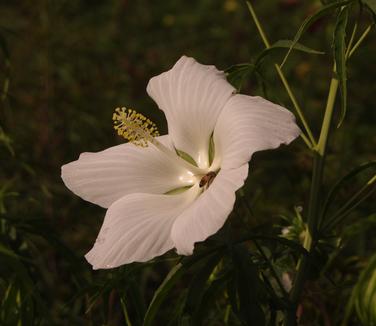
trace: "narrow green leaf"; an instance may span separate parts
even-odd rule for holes
[[[329,13],[337,8],[344,6],[351,3],[355,1],[356,0],[347,0],[345,1],[341,1],[333,3],[331,3],[322,7],[322,8],[312,15],[306,18],[301,25],[298,30],[290,46],[288,51],[281,64],[281,68],[283,66],[291,52],[293,48],[300,39],[306,30],[316,21],[323,16]]]
[[[129,276],[126,280],[128,286],[126,290],[126,296],[131,303],[133,314],[133,320],[135,325],[141,325],[145,315],[146,310],[144,298],[139,285],[140,283],[140,277],[135,278]],[[124,282],[118,282],[116,288],[123,287]]]
[[[189,268],[203,259],[216,252],[221,249],[225,248],[225,245],[217,245],[219,246],[212,247],[202,248],[199,250],[195,251],[193,255],[184,257],[181,261],[181,263],[185,268]]]
[[[334,57],[336,66],[336,70],[339,82],[340,89],[341,93],[341,111],[338,126],[339,127],[342,123],[345,117],[347,108],[347,84],[346,61],[346,42],[345,44],[347,21],[348,23],[349,8],[348,6],[341,8],[341,9],[337,17],[336,23],[334,31]]]
[[[271,241],[280,243],[280,244],[290,248],[295,252],[297,252],[301,254],[302,255],[308,255],[308,254],[307,250],[303,248],[300,244],[294,241],[286,239],[286,238],[275,236],[264,235],[249,233],[244,235],[241,238],[235,242],[239,243],[242,242],[249,240],[260,240]]]
[[[123,297],[120,298],[121,306],[123,313],[126,325],[128,326],[132,326],[132,324],[130,320],[127,308],[126,303]]]
[[[374,16],[375,14],[376,16],[376,0],[362,0],[363,3],[370,9]]]
[[[225,70],[226,75],[230,75],[239,71],[245,70],[249,69],[252,65],[251,63],[239,63],[241,64],[237,64],[233,65],[226,69]]]
[[[5,146],[12,156],[16,155],[15,154],[15,153],[12,146],[12,140],[3,130],[0,125],[0,144],[3,144]]]
[[[174,285],[177,280],[181,277],[184,271],[183,266],[181,262],[173,267],[155,293],[151,302],[145,314],[143,326],[147,326],[152,325],[154,321],[159,308]]]
[[[174,310],[170,309],[169,314],[169,321],[167,325],[165,326],[172,326],[181,325],[180,322],[184,317],[184,311],[187,294],[187,290],[185,289],[181,291],[181,293],[178,298],[175,302],[176,302],[173,309]]]
[[[225,72],[227,76],[228,81],[236,88],[238,92],[240,91],[247,77],[248,78],[254,71],[255,67],[253,64],[249,63],[244,63],[240,64],[234,65],[225,70]]]
[[[10,55],[8,48],[7,43],[4,37],[0,34],[0,48],[3,54],[6,59],[9,59]]]
[[[1,100],[4,101],[7,97],[8,96],[10,80],[8,76],[7,76],[4,81],[3,86],[1,97]]]
[[[213,270],[217,265],[222,257],[222,252],[215,254],[204,262],[204,266],[195,274],[191,282],[188,292],[186,302],[186,309],[189,313],[193,311],[200,305],[205,287],[206,284]]]
[[[352,309],[355,308],[355,311],[363,325],[376,325],[376,311],[375,307],[376,301],[376,255],[374,255],[360,275],[359,279],[353,290],[349,303],[346,310],[345,321],[347,321],[350,315]],[[341,325],[345,325],[344,323]]]
[[[0,242],[0,254],[2,254],[10,257],[16,259],[20,260],[22,258],[20,257],[10,249],[6,247],[2,244]]]
[[[257,58],[255,62],[255,65],[257,68],[264,58],[272,54],[281,49],[288,48],[289,50],[290,46],[293,50],[296,50],[302,52],[313,54],[324,54],[324,52],[315,50],[308,47],[302,44],[295,42],[295,44],[293,40],[279,40],[273,44],[268,48],[264,49]]]
[[[264,312],[261,307],[261,303],[266,299],[266,290],[263,283],[260,279],[256,265],[253,263],[250,255],[244,246],[239,245],[232,248],[232,256],[235,269],[237,284],[237,290],[239,301],[239,315],[242,321],[247,325],[253,324],[262,326],[266,324]]]
[[[228,280],[229,276],[228,272],[219,278],[210,283],[207,289],[204,290],[203,296],[201,302],[198,306],[193,316],[193,323],[190,325],[206,325],[203,322],[205,317],[210,309],[210,307],[215,305],[216,301],[220,296],[220,292],[223,292],[226,287]]]
[[[196,253],[183,259],[182,262],[174,266],[154,294],[153,298],[145,314],[143,326],[153,325],[159,308],[169,293],[172,289],[174,285],[187,269],[191,267],[205,258],[209,255],[216,252],[219,248],[206,250],[200,253]]]
[[[311,54],[316,54],[320,55],[321,54],[325,54],[325,52],[321,51],[315,50],[304,45],[300,43],[297,43],[297,41],[294,45],[292,40],[279,40],[270,47],[273,48],[288,48],[292,47],[292,49],[302,52],[308,53]]]
[[[349,214],[357,207],[368,198],[376,191],[376,187],[374,183],[376,182],[376,173],[367,183],[350,198],[344,203],[342,207],[338,209],[338,210],[331,218],[327,220],[322,229],[324,232],[331,229],[343,221],[345,217]]]
[[[376,161],[371,161],[364,163],[354,168],[338,180],[330,190],[324,204],[322,213],[321,214],[321,219],[324,219],[330,206],[334,201],[334,199],[345,183],[357,176],[361,173],[366,171],[370,169],[376,169]]]
[[[237,295],[237,285],[235,275],[232,275],[232,276],[227,283],[227,287],[226,289],[230,305],[231,305],[232,310],[236,316],[237,315],[239,314],[238,300]]]

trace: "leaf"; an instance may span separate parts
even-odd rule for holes
[[[171,326],[180,325],[179,321],[185,317],[183,315],[185,306],[187,294],[187,290],[186,289],[182,291],[181,292],[181,293],[176,301],[175,306],[172,312],[172,309],[169,310],[169,321],[167,325],[167,326]]]
[[[266,290],[262,281],[260,280],[257,268],[253,262],[250,255],[244,246],[239,245],[232,248],[232,257],[235,270],[235,274],[237,286],[237,290],[239,301],[239,316],[246,325],[257,325],[261,326],[266,324],[264,312],[261,307],[261,303],[266,299]]]
[[[0,48],[3,54],[6,59],[9,59],[10,55],[8,48],[7,43],[4,37],[0,34]]]
[[[353,223],[346,224],[343,229],[340,235],[341,237],[341,242],[344,243],[348,243],[352,241],[354,239],[364,237],[364,235],[368,233],[369,230],[376,230],[376,212],[372,214],[358,219]],[[341,249],[343,248],[341,245]]]
[[[126,303],[124,299],[124,298],[121,297],[120,299],[122,311],[123,313],[126,325],[127,326],[132,326],[132,324],[130,320],[127,308]]]
[[[315,50],[296,42],[295,43],[291,40],[279,40],[272,45],[268,48],[264,49],[257,58],[255,62],[255,66],[259,66],[262,61],[265,57],[274,53],[279,49],[288,48],[292,47],[292,49],[303,52],[313,54],[324,54],[324,52]]]
[[[346,42],[345,44],[347,21],[348,23],[349,8],[348,6],[341,8],[341,9],[337,17],[336,23],[334,31],[334,56],[336,67],[337,76],[339,83],[341,94],[341,111],[339,121],[337,127],[341,125],[345,117],[347,108],[347,83],[346,60]]]
[[[249,233],[244,235],[238,240],[236,242],[240,243],[249,240],[261,240],[272,241],[277,242],[292,249],[293,249],[294,252],[298,252],[302,255],[308,255],[308,251],[305,249],[298,243],[294,241],[278,236],[263,235],[257,234]]]
[[[363,325],[375,325],[376,323],[376,255],[374,255],[360,275],[359,279],[357,283],[353,289],[352,294],[346,308],[345,313],[345,317],[342,326],[346,325],[351,313],[354,308],[357,315]]]
[[[182,267],[184,266],[180,263],[173,267],[164,280],[157,290],[154,294],[153,298],[146,312],[143,325],[145,326],[152,325],[160,306],[165,299],[168,294],[173,287],[175,283],[182,275],[184,271]]]
[[[9,80],[10,74],[10,62],[9,57],[10,59],[10,54],[8,48],[7,43],[4,37],[0,34],[0,49],[4,56],[5,74],[5,78],[3,84],[1,96],[1,100],[3,101],[7,98],[8,94],[10,79]]]
[[[15,154],[15,153],[12,146],[12,140],[3,130],[0,125],[0,143],[4,145],[12,156],[16,155]]]
[[[143,326],[153,325],[155,318],[160,306],[166,298],[169,293],[172,289],[177,280],[183,275],[186,270],[194,265],[198,262],[205,258],[209,255],[216,252],[219,248],[209,249],[202,252],[196,253],[194,255],[186,257],[182,261],[173,267],[157,290],[154,294],[153,298],[145,314]]]
[[[144,300],[139,283],[140,285],[140,278],[135,279],[134,277],[128,277],[125,279],[128,284],[126,291],[126,297],[128,298],[128,302],[131,302],[131,305],[133,313],[133,320],[135,325],[141,325],[144,318],[146,309]],[[124,287],[124,281],[122,282],[118,282],[118,285],[114,289]],[[140,267],[142,268],[142,264]]]
[[[373,14],[374,15],[376,15],[376,0],[362,0],[362,1],[370,10]]]
[[[290,46],[288,51],[283,60],[281,64],[281,68],[283,66],[291,52],[293,48],[300,39],[303,34],[307,29],[310,26],[316,21],[323,16],[328,13],[336,9],[336,8],[344,6],[352,2],[354,2],[354,0],[348,0],[344,1],[341,1],[333,3],[326,5],[321,8],[317,12],[310,16],[305,19],[299,28]]]
[[[15,253],[15,252],[10,249],[6,247],[2,244],[0,242],[0,254],[8,256],[14,259],[16,259],[20,260],[22,258]]]
[[[349,214],[358,206],[368,198],[376,191],[376,187],[374,184],[376,181],[376,173],[367,183],[350,198],[346,201],[343,205],[326,223],[323,228],[324,232],[331,229],[343,221],[345,217]]]
[[[337,181],[334,185],[329,192],[324,204],[322,213],[321,214],[321,219],[324,219],[330,206],[330,204],[334,202],[334,199],[338,193],[345,183],[354,178],[361,173],[369,169],[376,169],[376,161],[369,161],[358,166],[353,169]]]
[[[203,297],[201,302],[198,306],[193,316],[193,321],[192,325],[206,325],[202,322],[209,310],[210,306],[214,305],[218,297],[218,293],[224,290],[227,284],[230,274],[226,273],[219,278],[214,280],[203,293]]]
[[[222,252],[215,254],[204,262],[204,266],[195,274],[191,282],[190,288],[189,288],[186,300],[186,310],[189,312],[193,312],[201,304],[202,300],[203,293],[208,279],[212,273],[213,269],[216,267],[223,255]]]
[[[234,65],[225,70],[225,72],[227,76],[228,81],[236,88],[238,92],[240,91],[246,78],[250,76],[254,71],[255,67],[256,66],[250,63],[243,63],[241,64]]]
[[[197,250],[195,249],[194,255],[184,257],[181,262],[182,265],[186,268],[188,268],[192,266],[201,260],[214,253],[226,247],[226,245],[220,245],[213,247],[201,248]]]
[[[239,313],[238,302],[237,297],[237,293],[236,282],[235,277],[232,277],[227,283],[227,293],[230,304],[235,315],[238,315]]]

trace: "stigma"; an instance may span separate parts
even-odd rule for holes
[[[211,171],[202,177],[199,183],[199,187],[201,188],[205,187],[206,190],[211,184],[214,180],[215,176],[216,178],[217,173],[213,171]]]

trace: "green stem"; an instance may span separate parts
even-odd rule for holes
[[[297,324],[296,317],[296,310],[308,275],[311,262],[311,253],[315,248],[318,238],[317,226],[319,218],[319,212],[321,188],[323,179],[325,159],[329,134],[333,116],[335,100],[338,92],[339,84],[336,74],[336,67],[333,68],[333,76],[331,80],[329,90],[325,112],[318,142],[316,142],[302,111],[279,65],[275,63],[275,68],[291,100],[309,138],[302,134],[302,138],[313,152],[313,159],[314,161],[307,222],[307,232],[304,243],[304,248],[308,251],[308,255],[303,255],[297,265],[297,272],[290,295],[291,306],[285,315],[284,326],[294,326]],[[251,3],[247,1],[248,8],[266,48],[270,48],[270,44],[264,32]],[[373,25],[370,25],[347,54],[347,58],[350,58],[365,38]],[[350,48],[356,33],[356,26],[354,26],[351,43],[349,47]]]
[[[308,137],[304,133],[300,133],[302,138],[309,148],[313,148],[316,144],[315,138],[314,138],[311,130],[306,120],[302,110],[298,103],[296,98],[292,91],[290,86],[281,69],[279,65],[275,64],[275,68],[285,88],[296,111],[307,133]],[[250,2],[247,1],[248,8],[260,35],[266,48],[270,48],[270,44],[268,39],[263,29],[253,8]]]
[[[330,83],[329,92],[328,98],[323,121],[320,134],[319,140],[316,149],[317,152],[320,156],[324,156],[328,139],[328,135],[333,114],[334,109],[334,105],[338,89],[339,82],[336,76],[336,68],[334,65],[333,72],[333,76]]]
[[[275,68],[283,84],[298,115],[308,135],[309,139],[307,137],[304,133],[300,133],[303,140],[307,145],[309,148],[313,148],[316,144],[316,142],[305,118],[295,96],[294,95],[289,85],[287,80],[284,75],[279,65],[275,64]]]
[[[324,165],[325,161],[326,149],[330,127],[333,115],[335,101],[338,90],[339,83],[336,77],[336,70],[334,66],[333,73],[333,78],[331,79],[326,107],[318,143],[314,150],[314,161],[311,188],[307,221],[307,232],[304,245],[305,249],[310,253],[315,247],[317,240],[317,224],[319,216],[319,211],[321,187],[323,178]],[[293,307],[287,312],[284,325],[289,326],[296,325],[296,309],[308,275],[310,264],[310,256],[309,254],[302,257],[297,266],[297,272],[293,287],[290,293],[290,299]]]

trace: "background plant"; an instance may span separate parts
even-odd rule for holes
[[[0,130],[0,321],[6,325],[91,325],[191,324],[224,325],[294,323],[295,309],[302,324],[344,325],[371,324],[373,307],[359,295],[365,287],[375,288],[372,276],[376,217],[374,204],[375,148],[375,54],[375,1],[254,1],[250,6],[236,0],[167,1],[162,3],[143,1],[38,1],[0,3],[0,81],[1,85]],[[263,96],[294,111],[305,136],[289,147],[254,155],[247,184],[239,193],[234,212],[221,232],[200,246],[192,257],[181,259],[172,253],[147,264],[133,264],[109,271],[92,271],[82,256],[90,248],[102,220],[103,210],[73,197],[64,187],[60,178],[60,166],[76,158],[84,150],[98,151],[122,141],[112,131],[111,117],[114,107],[130,104],[166,128],[165,122],[150,99],[145,96],[145,87],[150,77],[169,68],[184,53],[204,62],[227,70],[229,80],[244,93]],[[295,277],[293,288],[289,292],[289,281]]]

